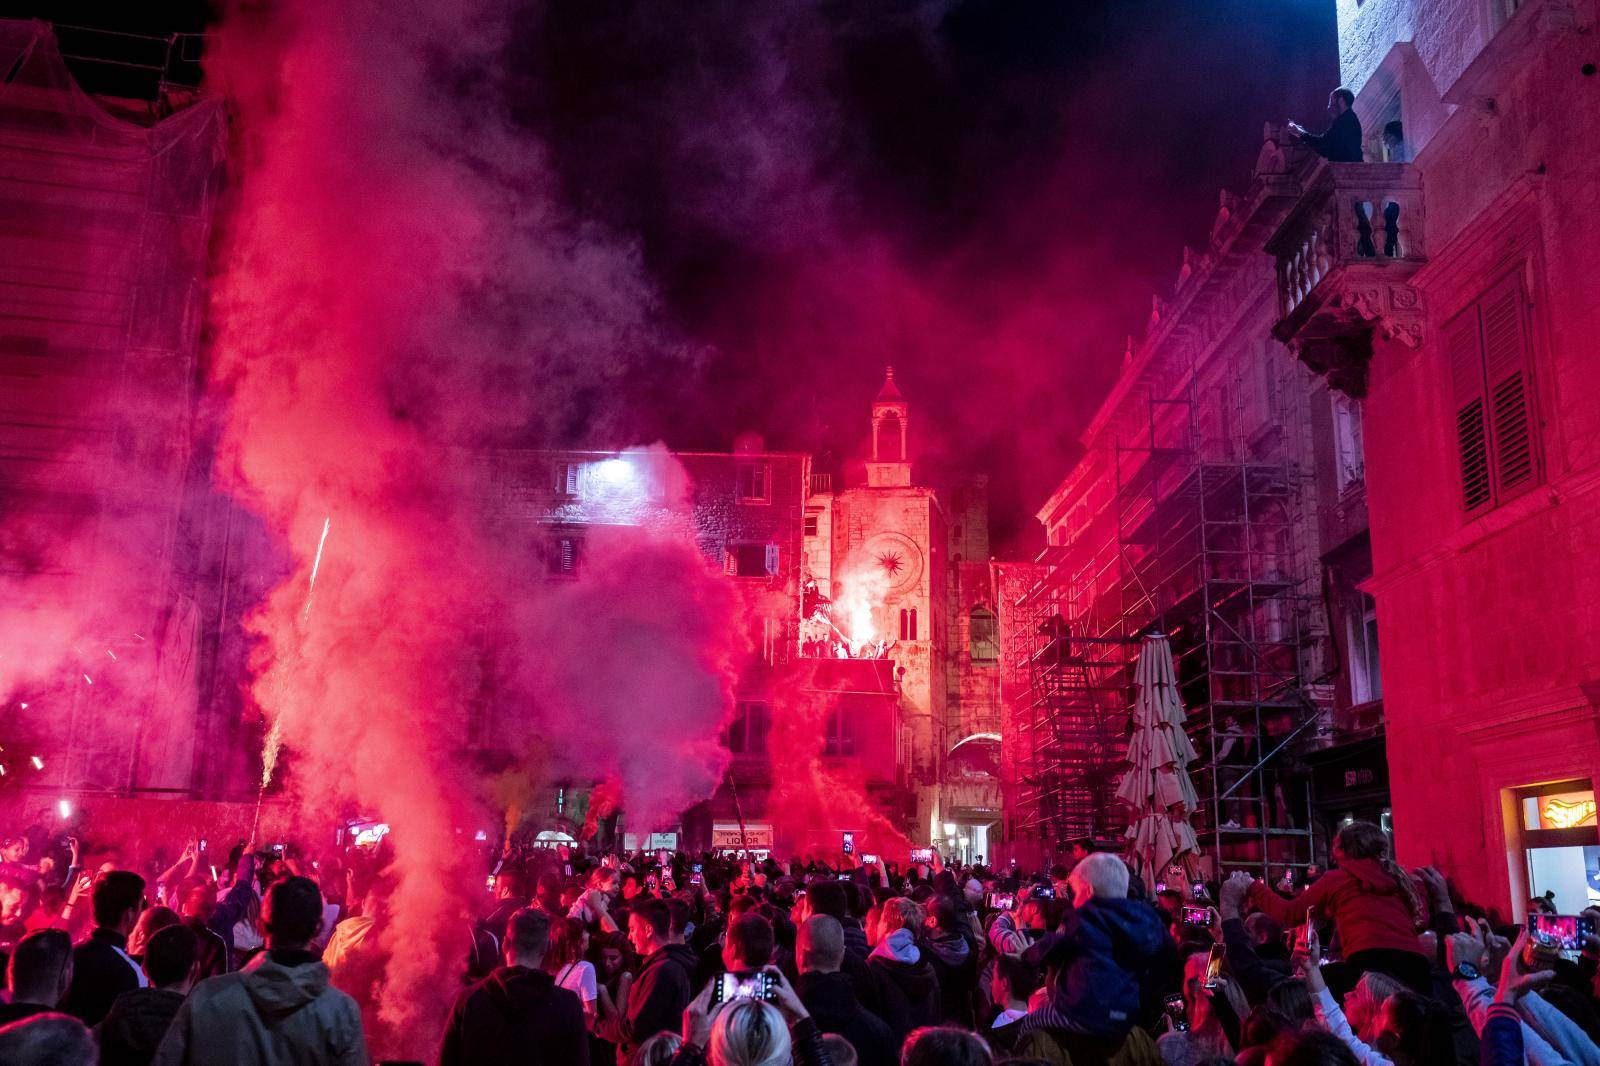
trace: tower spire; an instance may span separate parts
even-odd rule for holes
[[[894,371],[892,365],[887,365],[885,369],[885,377],[883,385],[876,398],[876,402],[889,402],[902,401],[904,397],[894,382]]]

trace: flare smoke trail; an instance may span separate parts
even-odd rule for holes
[[[288,785],[308,812],[373,814],[393,826],[393,886],[383,938],[391,960],[368,1034],[376,1052],[416,1057],[443,1024],[436,991],[454,982],[472,887],[456,831],[479,823],[475,780],[455,755],[466,739],[467,693],[506,684],[502,739],[582,755],[578,768],[616,776],[629,809],[655,815],[708,794],[723,766],[713,738],[730,712],[735,599],[709,575],[684,526],[619,531],[592,548],[617,565],[609,578],[583,579],[542,602],[529,526],[509,525],[490,452],[498,443],[563,439],[582,426],[600,440],[627,439],[623,413],[597,408],[593,398],[642,369],[692,371],[697,354],[666,339],[632,249],[553,205],[540,145],[508,122],[500,53],[509,31],[503,6],[489,0],[330,4],[291,0],[264,9],[241,1],[225,17],[209,74],[228,94],[236,115],[236,193],[214,306],[217,384],[230,397],[218,477],[266,520],[296,558],[296,569],[253,614],[252,696],[286,746]],[[341,531],[320,563],[304,553],[328,515],[340,516]],[[317,613],[308,620],[303,591],[316,573]]]

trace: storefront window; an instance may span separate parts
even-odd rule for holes
[[[1516,790],[1530,897],[1550,896],[1559,914],[1574,914],[1588,906],[1600,905],[1600,837],[1597,833],[1596,800],[1591,781],[1567,782]]]

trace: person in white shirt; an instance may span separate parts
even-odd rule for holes
[[[550,927],[550,942],[541,967],[553,976],[557,986],[572,991],[580,1001],[586,1022],[592,1031],[601,1010],[600,991],[594,966],[584,958],[589,946],[589,933],[583,922],[573,917],[552,919]]]

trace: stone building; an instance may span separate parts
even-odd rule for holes
[[[1190,815],[1211,868],[1297,873],[1317,858],[1317,828],[1329,816],[1308,794],[1301,759],[1318,749],[1346,750],[1352,724],[1341,710],[1369,694],[1348,676],[1356,664],[1324,605],[1349,598],[1362,573],[1359,454],[1346,453],[1343,482],[1332,482],[1337,428],[1352,426],[1349,407],[1269,336],[1278,311],[1274,270],[1264,246],[1293,206],[1299,174],[1314,168],[1315,156],[1268,127],[1251,183],[1242,194],[1223,193],[1206,248],[1186,251],[1170,297],[1154,299],[1144,339],[1129,346],[1121,374],[1082,435],[1083,454],[1038,513],[1049,545],[1031,567],[997,563],[1007,585],[1008,700],[1007,850],[1024,859],[1048,861],[1074,837],[1118,845],[1126,817],[1113,798],[1132,700],[1131,667],[1141,638],[1158,631],[1171,641],[1197,761],[1189,768],[1201,802]],[[1320,518],[1331,506],[1348,521],[1336,529]],[[1344,571],[1331,575],[1329,558],[1349,556]]]
[[[1600,180],[1592,162],[1600,131],[1594,4],[1576,0],[1338,0],[1341,69],[1369,138],[1366,164],[1323,164],[1301,178],[1295,205],[1268,245],[1278,261],[1279,337],[1302,361],[1361,407],[1373,575],[1362,587],[1375,600],[1396,840],[1401,861],[1449,869],[1468,897],[1517,914],[1528,896],[1552,891],[1563,914],[1600,899],[1600,833],[1595,824],[1594,779],[1600,760],[1600,651],[1590,634],[1600,563],[1595,547],[1600,526],[1600,386],[1593,340],[1600,326]]]
[[[986,487],[981,479],[968,479],[946,490],[920,483],[914,469],[912,409],[889,373],[870,410],[871,452],[842,471],[816,471],[809,454],[769,452],[755,435],[742,436],[731,453],[672,453],[693,485],[692,521],[707,562],[760,596],[750,621],[752,654],[740,669],[736,717],[723,737],[734,758],[727,778],[711,800],[685,812],[672,840],[694,847],[772,846],[782,774],[797,754],[769,746],[785,686],[796,686],[831,707],[816,742],[825,765],[863,783],[873,808],[914,842],[985,855],[988,827],[999,820],[998,608],[989,573]],[[501,452],[496,475],[515,511],[538,526],[548,570],[556,581],[582,568],[585,531],[602,523],[648,524],[665,514],[664,497],[647,486],[656,475],[637,453]],[[863,829],[841,811],[839,824],[809,827],[805,844],[822,853],[840,847],[844,832]],[[569,790],[589,783],[569,782],[551,791],[565,805]],[[616,492],[618,481],[644,484],[636,491]],[[565,816],[554,801],[547,818]]]
[[[987,855],[988,829],[999,821],[999,748],[997,603],[990,571],[986,480],[970,477],[942,484],[920,474],[914,462],[913,410],[890,371],[870,408],[870,454],[841,488],[816,493],[808,507],[818,532],[807,544],[808,575],[836,601],[866,592],[873,631],[891,642],[907,729],[904,762],[916,796],[914,839],[972,855]]]

